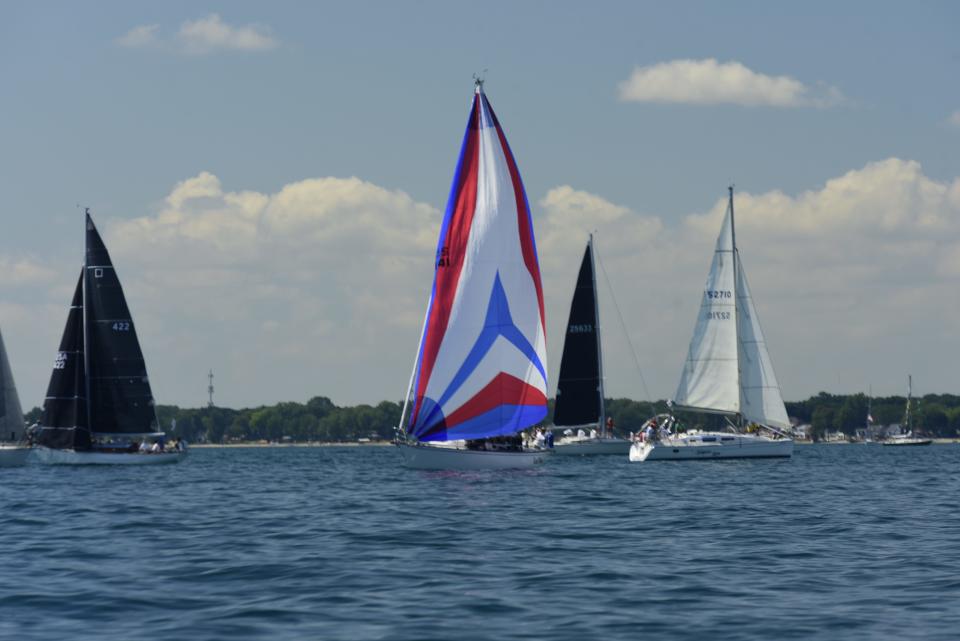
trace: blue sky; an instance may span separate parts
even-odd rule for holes
[[[4,4],[0,26],[0,187],[7,213],[1,238],[0,319],[25,407],[41,401],[81,251],[80,202],[93,208],[127,288],[159,402],[200,403],[208,366],[217,370],[224,404],[243,405],[328,394],[342,404],[402,396],[427,292],[433,244],[451,177],[471,94],[471,73],[487,69],[487,89],[520,163],[529,198],[546,229],[573,206],[589,208],[562,240],[539,239],[556,321],[562,324],[577,257],[563,258],[590,227],[611,235],[610,276],[655,397],[673,393],[706,269],[711,215],[730,181],[747,195],[742,246],[786,398],[799,398],[818,390],[899,392],[910,367],[922,391],[951,391],[960,383],[947,352],[950,329],[913,316],[920,308],[945,319],[959,309],[948,297],[960,225],[951,189],[960,174],[960,88],[959,9],[955,3],[484,3],[385,3],[22,3]],[[139,234],[170,208],[197,220],[238,200],[222,194],[272,195],[311,179],[354,177],[363,185],[314,183],[310,204],[296,210],[317,244],[293,248],[275,233],[268,244],[229,246],[213,222],[186,243],[154,226],[146,240]],[[711,59],[765,78],[787,77],[808,92],[789,106],[746,105],[735,96],[718,103],[688,99],[624,101],[620,88],[638,68]],[[823,210],[828,182],[853,172],[856,185],[838,190],[867,195],[837,213],[850,225],[805,225],[802,239],[788,225],[758,224],[751,239],[749,205],[786,208],[766,221],[787,221]],[[377,259],[393,251],[410,259],[408,273],[388,267],[343,281],[336,267],[359,256],[371,263],[363,227],[379,238]],[[881,225],[885,188],[900,180],[905,193],[946,193],[907,201],[918,218]],[[176,185],[204,174],[215,176],[222,195],[208,190],[185,209],[169,205]],[[831,282],[797,281],[799,243],[837,250],[817,258]],[[610,359],[610,392],[641,398],[630,359]],[[321,211],[365,222],[326,249]],[[362,306],[380,288],[389,289],[402,313]],[[616,225],[640,225],[651,234],[628,244]],[[199,290],[190,273],[216,274],[217,288]],[[226,28],[225,41],[202,29],[189,39],[185,24]],[[842,249],[869,244],[853,264],[844,262]],[[139,26],[150,36],[135,45],[121,39]],[[558,331],[548,335],[554,365],[559,363]],[[304,254],[296,264],[273,260],[286,252]],[[649,313],[660,304],[670,307],[669,322]],[[377,210],[385,195],[411,200]],[[783,291],[804,289],[803,308]],[[263,295],[237,295],[255,280]],[[655,256],[666,252],[654,267],[634,255]],[[410,216],[394,229],[396,206]],[[807,192],[819,196],[821,205],[803,205]],[[901,161],[871,172],[864,169],[891,159]],[[157,274],[184,268],[180,280]]]

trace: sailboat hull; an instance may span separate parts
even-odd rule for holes
[[[880,442],[884,446],[923,446],[932,444],[932,439],[912,438],[904,438],[900,439],[891,439]]]
[[[397,444],[407,468],[430,470],[472,470],[529,468],[542,463],[547,455],[547,451],[492,451],[472,450],[421,444],[416,445]]]
[[[626,439],[618,438],[590,438],[578,439],[574,438],[568,441],[563,440],[554,446],[553,451],[554,455],[568,456],[611,455],[627,455],[631,448],[632,442]]]
[[[0,445],[0,467],[13,467],[24,466],[27,462],[32,448],[17,446]]]
[[[152,465],[177,463],[186,458],[187,452],[130,453],[122,452],[104,452],[65,450],[46,448],[36,448],[37,458],[41,463],[49,465]]]
[[[792,457],[794,442],[790,439],[773,439],[748,435],[712,434],[708,433],[703,435],[673,437],[654,442],[635,442],[629,452],[629,461],[638,462],[661,460],[700,460],[762,458],[788,458]]]

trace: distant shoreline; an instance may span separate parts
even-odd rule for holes
[[[280,448],[303,447],[381,447],[393,445],[391,441],[371,441],[366,443],[350,442],[310,442],[280,443],[258,442],[213,443],[207,443],[189,444],[190,449],[197,448]]]
[[[279,443],[257,442],[210,443],[189,444],[190,448],[298,448],[321,447],[384,447],[393,445],[392,441],[371,441],[362,443],[354,442],[313,442]],[[808,440],[796,440],[795,445],[813,445],[817,444],[832,445],[852,445],[865,444],[861,442],[835,441],[814,443]],[[960,443],[960,438],[932,438],[934,444],[947,444]]]

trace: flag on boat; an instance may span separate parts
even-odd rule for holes
[[[543,293],[530,210],[517,165],[501,127],[478,81],[438,241],[434,279],[412,382],[410,415],[406,426],[409,433],[420,441],[439,441],[513,434],[545,418],[547,411],[547,368]]]

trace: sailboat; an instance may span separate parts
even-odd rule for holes
[[[23,415],[2,335],[0,335],[0,467],[9,467],[22,465],[26,463],[31,450],[24,442],[24,424]]]
[[[438,241],[433,286],[398,428],[397,444],[407,466],[422,469],[476,469],[528,467],[543,461],[546,451],[525,449],[518,433],[544,419],[547,413],[547,368],[543,292],[529,206],[516,162],[483,88],[483,81],[477,78],[470,115]]]
[[[651,418],[645,426],[649,438],[634,443],[629,454],[630,461],[726,458],[791,457],[794,443],[783,431],[789,429],[789,422],[737,247],[735,233],[733,187],[729,187],[728,208],[717,242],[689,352],[673,402],[674,408],[702,413],[724,415],[731,431],[679,433],[677,419],[671,414]]]
[[[66,324],[51,376],[36,437],[38,458],[46,464],[153,464],[178,462],[186,455],[185,451],[165,449],[165,434],[159,430],[151,388],[134,324],[112,261],[87,209],[86,213],[85,258],[72,299]]]
[[[919,437],[914,434],[914,422],[912,408],[912,375],[908,375],[908,391],[903,425],[900,433],[889,437],[880,442],[885,446],[922,446],[932,444],[932,439]]]
[[[572,300],[562,356],[554,412],[554,425],[571,433],[557,441],[553,451],[559,455],[627,454],[631,446],[630,440],[614,436],[606,418],[603,381],[602,351],[596,283],[593,238],[591,233],[581,264]]]

